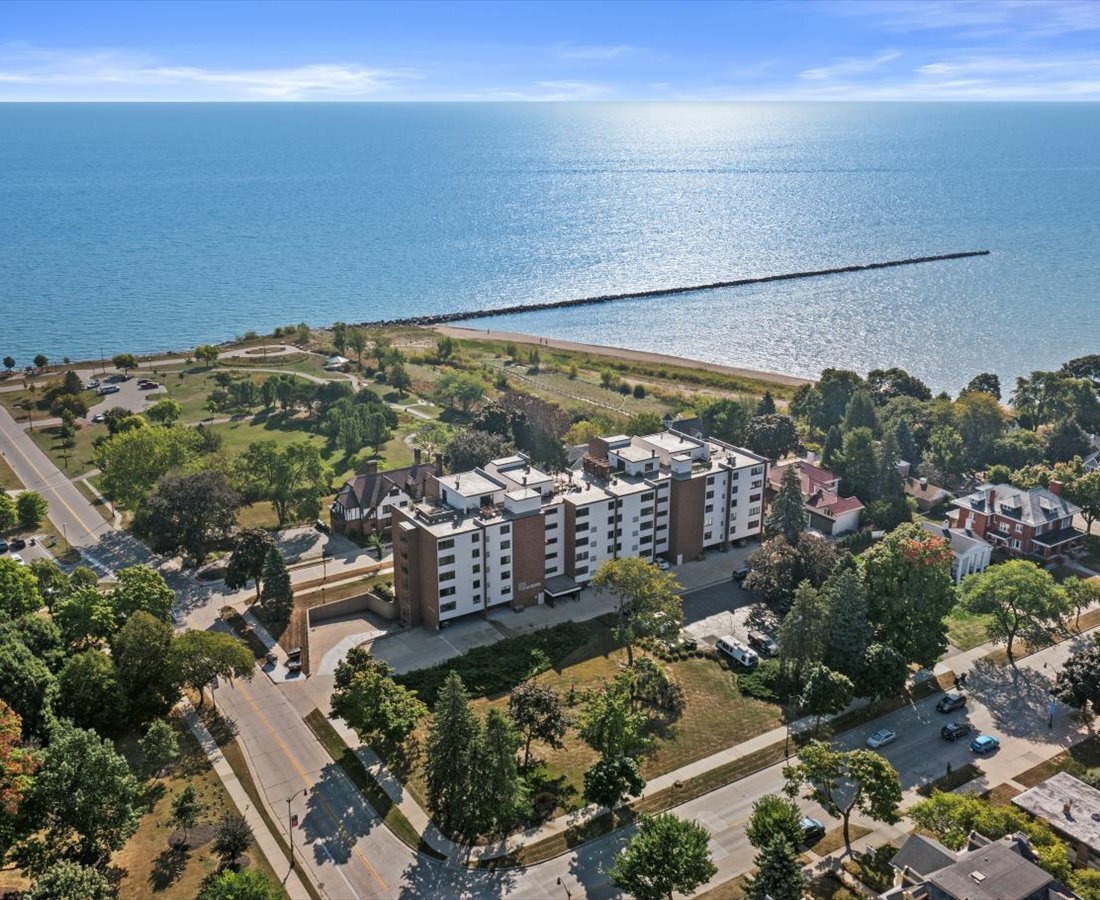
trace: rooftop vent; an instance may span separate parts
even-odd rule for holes
[[[970,873],[970,878],[980,885],[985,880],[987,876],[983,873],[979,871],[974,871]]]

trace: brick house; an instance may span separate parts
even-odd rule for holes
[[[339,534],[365,536],[390,529],[393,507],[406,507],[424,497],[426,484],[433,478],[442,474],[441,456],[436,453],[431,463],[422,463],[420,448],[415,448],[413,466],[378,472],[376,461],[367,463],[367,471],[345,482],[330,507],[330,521],[333,531]]]
[[[837,536],[857,530],[864,505],[857,497],[841,497],[839,493],[840,477],[808,460],[790,459],[769,467],[767,475],[767,497],[769,505],[779,491],[784,473],[788,467],[793,467],[799,476],[807,523],[807,527],[828,536]]]
[[[1081,509],[1062,496],[1062,484],[1053,480],[1048,488],[1036,487],[1026,491],[1006,484],[984,484],[972,493],[951,502],[957,509],[957,527],[981,538],[995,547],[1001,547],[1013,553],[1045,560],[1053,560],[1077,553],[1083,548],[1084,534],[1072,526],[1073,518]]]

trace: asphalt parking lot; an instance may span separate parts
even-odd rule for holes
[[[685,622],[684,632],[698,641],[712,646],[721,636],[731,634],[745,642],[749,630],[762,630],[774,635],[779,620],[774,613],[761,603],[755,595],[742,589],[737,581],[729,581],[692,591],[685,596],[684,606]]]

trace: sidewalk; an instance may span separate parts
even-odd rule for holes
[[[241,815],[245,818],[253,832],[258,847],[274,870],[278,871],[287,860],[279,844],[268,829],[265,821],[252,805],[251,801],[214,739],[189,703],[184,705],[184,716],[190,730],[206,754],[209,761],[222,782]],[[291,900],[309,900],[310,896],[295,871],[288,871],[283,884]]]

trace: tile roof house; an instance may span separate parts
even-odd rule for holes
[[[839,493],[839,476],[814,464],[811,460],[793,459],[777,463],[769,468],[767,474],[767,495],[769,503],[779,491],[785,469],[793,466],[799,475],[808,527],[829,536],[838,536],[858,529],[860,516],[865,505],[856,497],[841,497]]]
[[[984,571],[991,563],[992,546],[976,536],[961,529],[951,528],[947,519],[941,527],[925,520],[920,523],[923,530],[946,540],[953,554],[952,574],[956,583],[960,583],[963,578],[967,575]]]
[[[1007,484],[984,484],[971,494],[955,499],[951,504],[958,509],[956,526],[971,532],[996,547],[1002,547],[1017,554],[1048,560],[1075,554],[1083,549],[1084,534],[1072,526],[1073,518],[1081,509],[1063,497],[1061,482],[1052,481],[1049,488],[1036,487],[1026,491]]]
[[[341,534],[365,536],[388,529],[391,523],[391,511],[393,507],[405,507],[424,498],[426,487],[433,477],[442,475],[441,455],[435,454],[431,463],[421,462],[421,452],[418,448],[414,450],[414,462],[412,466],[379,472],[375,461],[368,463],[367,472],[355,476],[346,482],[337,494],[330,508],[330,520],[333,531]]]

